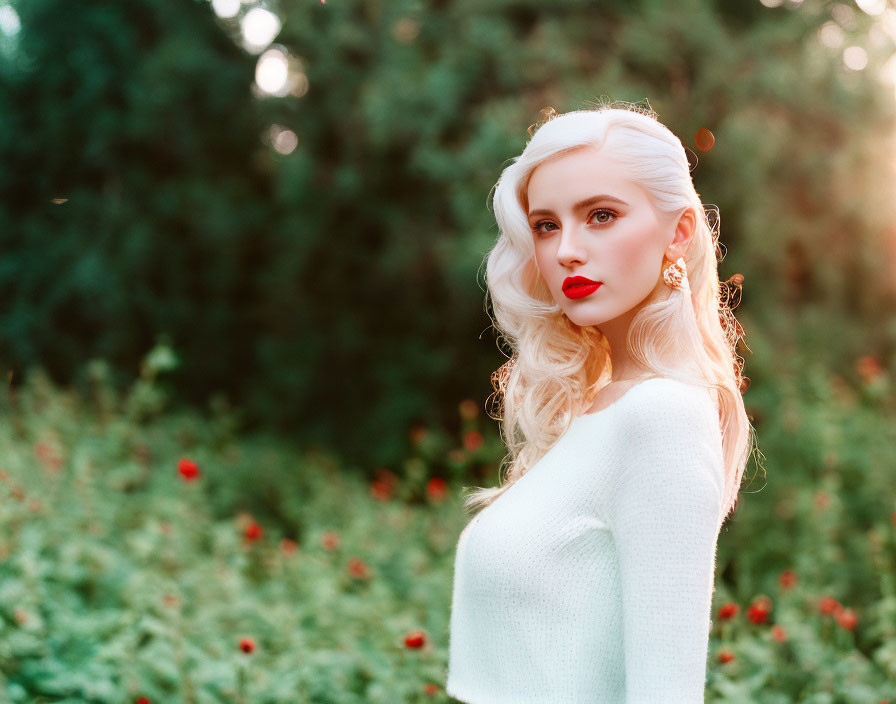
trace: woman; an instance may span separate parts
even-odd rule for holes
[[[462,532],[457,545],[452,606],[447,693],[468,704],[689,704],[703,701],[717,539],[722,522],[733,509],[753,436],[741,396],[741,364],[734,348],[742,334],[721,291],[717,268],[718,237],[694,188],[684,147],[649,109],[620,103],[555,115],[538,128],[520,156],[503,171],[494,191],[494,210],[501,234],[487,261],[487,279],[497,325],[515,353],[493,378],[503,400],[502,432],[510,457],[503,486],[473,492],[466,505],[484,507]]]

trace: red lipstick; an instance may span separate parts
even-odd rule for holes
[[[565,279],[562,285],[563,292],[568,298],[577,299],[588,296],[598,289],[602,284],[602,282],[594,281],[582,276],[573,276]]]

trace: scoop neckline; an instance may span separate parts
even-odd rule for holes
[[[667,377],[655,376],[653,377],[649,377],[630,387],[616,400],[604,408],[594,412],[582,414],[574,417],[574,420],[578,420],[597,417],[609,411],[615,407],[627,397],[633,391],[644,384],[653,381],[663,380],[664,381],[669,380]]]

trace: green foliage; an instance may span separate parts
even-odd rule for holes
[[[14,702],[94,702],[130,704],[145,695],[151,702],[371,704],[451,700],[444,694],[454,548],[468,517],[461,510],[460,487],[492,479],[503,448],[473,400],[460,403],[457,434],[435,427],[411,427],[411,451],[400,464],[381,469],[369,484],[323,449],[309,449],[256,433],[240,433],[240,421],[219,398],[209,414],[184,413],[150,402],[145,415],[131,412],[176,360],[162,342],[144,361],[144,374],[122,395],[110,386],[101,362],[92,363],[92,397],[56,387],[37,371],[11,396],[0,417],[0,537],[0,700]],[[706,701],[732,704],[811,702],[863,703],[896,697],[896,517],[891,472],[896,431],[893,378],[866,358],[856,383],[807,363],[801,375],[754,387],[746,395],[765,454],[764,475],[748,471],[737,508],[720,535]],[[857,614],[852,629],[818,608],[825,596]],[[768,598],[768,617],[758,624],[746,618],[749,605]],[[200,475],[190,482],[177,471],[182,457],[196,462]],[[729,620],[718,615],[726,602],[743,609]],[[423,647],[408,647],[405,637],[422,630]],[[781,582],[786,569],[797,577],[791,586]],[[255,646],[248,654],[240,646],[247,637]],[[262,533],[251,539],[253,523]]]
[[[212,389],[225,389],[235,396],[247,379],[233,370],[251,368],[258,301],[252,294],[270,215],[265,207],[271,180],[254,159],[263,123],[245,96],[255,63],[220,32],[206,3],[69,3],[39,0],[13,3],[21,18],[20,51],[0,70],[0,103],[3,121],[0,226],[4,257],[0,267],[0,347],[5,369],[42,365],[57,379],[75,380],[89,358],[109,359],[113,381],[126,385],[143,355],[160,335],[167,334],[183,355],[178,391],[181,398],[196,399]]]
[[[13,391],[0,428],[3,461],[0,486],[6,498],[0,520],[0,699],[7,701],[131,702],[144,695],[154,702],[369,702],[422,701],[425,682],[439,682],[446,614],[433,606],[450,596],[450,584],[442,583],[452,545],[454,508],[427,498],[424,475],[401,486],[403,500],[378,503],[365,483],[346,478],[324,451],[304,451],[263,436],[239,437],[232,432],[239,423],[222,410],[204,417],[161,412],[153,394],[158,372],[175,364],[169,350],[160,345],[144,362],[144,374],[123,397],[103,381],[103,364],[93,363],[94,401],[54,387],[48,378],[35,371],[21,389]],[[404,645],[404,637],[417,628],[440,636],[417,651]],[[200,477],[189,483],[176,471],[181,457],[191,458],[200,468]],[[255,514],[264,532],[250,541],[246,529]],[[351,558],[362,558],[371,577],[353,572]],[[416,544],[395,549],[408,533],[419,536]],[[239,650],[243,637],[255,641],[252,654]],[[438,432],[422,443],[433,452]],[[338,544],[327,546],[327,536],[336,536]]]

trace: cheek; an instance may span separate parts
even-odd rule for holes
[[[660,259],[654,256],[656,248],[655,238],[649,232],[633,232],[619,240],[611,255],[615,263],[613,270],[621,276],[640,281],[654,278],[655,271],[654,258],[658,263]]]

